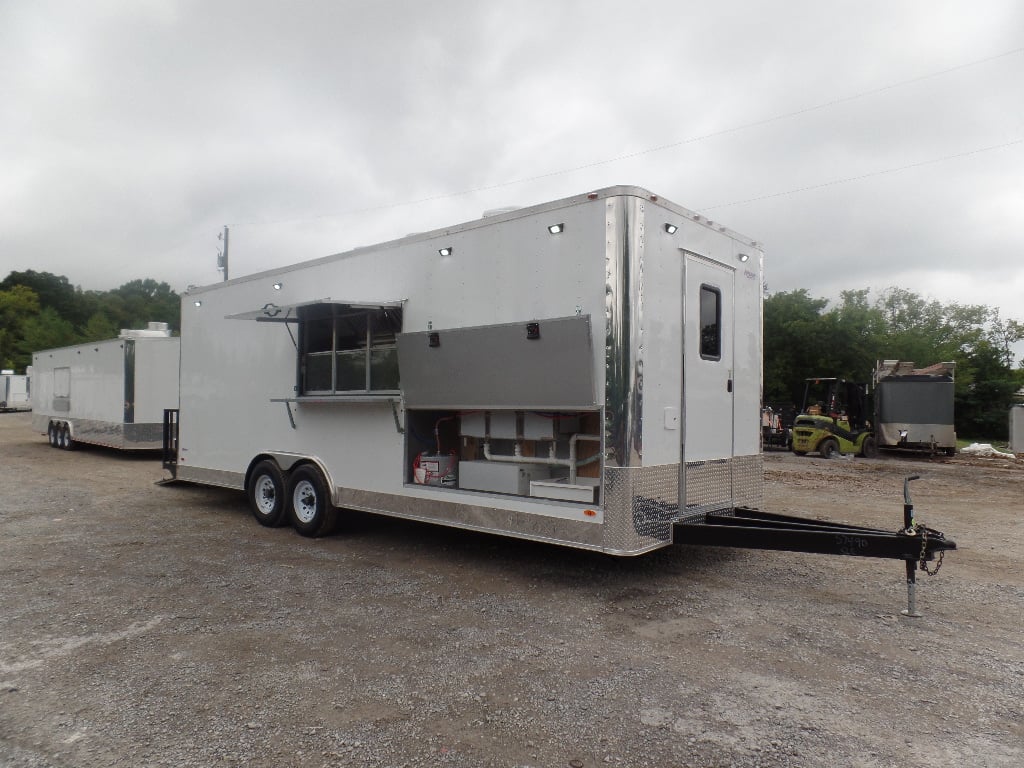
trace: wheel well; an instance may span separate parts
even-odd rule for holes
[[[286,481],[291,472],[301,466],[312,466],[319,471],[324,480],[332,502],[335,496],[335,486],[331,475],[321,461],[314,457],[292,454],[263,453],[254,457],[247,468],[245,476],[245,487],[248,488],[253,470],[260,462],[265,460],[274,462],[278,467]]]
[[[244,488],[248,490],[253,471],[258,464],[266,460],[277,463],[275,458],[268,454],[260,454],[253,458],[246,470],[244,482]]]

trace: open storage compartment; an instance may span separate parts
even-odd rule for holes
[[[458,410],[406,410],[407,423],[406,482],[469,491],[512,495],[558,501],[571,501],[590,505],[599,503],[601,467],[600,415],[598,411],[535,411],[496,409],[459,411]]]
[[[396,340],[407,427],[405,479],[407,483],[592,505],[600,502],[602,441],[601,414],[594,387],[594,353],[589,315],[535,321],[404,333]]]

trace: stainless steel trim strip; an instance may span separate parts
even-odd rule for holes
[[[343,508],[494,534],[591,550],[603,550],[602,525],[459,502],[360,490],[338,487],[335,491],[339,506]]]
[[[161,450],[163,446],[163,424],[146,422],[126,424],[94,420],[35,414],[32,421],[33,429],[41,433],[46,433],[50,421],[71,424],[71,437],[78,442],[125,450]]]
[[[208,485],[240,490],[244,490],[245,477],[243,473],[224,470],[217,470],[194,467],[179,463],[177,469],[177,479],[181,481],[192,482]]]

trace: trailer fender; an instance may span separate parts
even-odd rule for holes
[[[315,465],[326,482],[331,504],[337,506],[339,499],[338,488],[324,461],[320,457],[289,452],[271,451],[266,451],[253,458],[246,473],[247,485],[249,476],[256,465],[263,460],[271,460],[275,461],[287,480],[287,476],[296,468],[307,463]]]

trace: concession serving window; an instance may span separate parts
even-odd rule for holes
[[[284,307],[270,303],[257,310],[228,316],[229,319],[250,319],[258,322],[286,324],[297,351],[297,398],[396,394],[399,390],[397,338],[402,329],[403,301],[351,302],[323,299]]]

